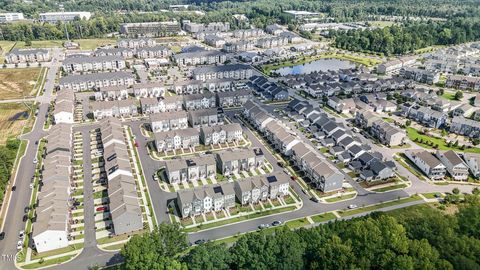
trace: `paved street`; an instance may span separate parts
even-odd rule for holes
[[[5,239],[1,241],[0,250],[1,257],[0,260],[0,269],[14,269],[13,260],[6,259],[6,256],[13,256],[17,253],[16,246],[18,240],[18,232],[24,229],[26,223],[22,221],[24,213],[24,208],[29,205],[31,194],[30,183],[35,171],[35,165],[32,160],[35,158],[38,148],[36,142],[46,135],[46,133],[43,128],[45,122],[49,104],[53,93],[55,79],[60,63],[53,60],[46,78],[45,87],[46,90],[41,98],[36,98],[40,103],[38,107],[38,115],[31,132],[20,137],[28,142],[24,157],[21,158],[15,178],[13,183],[16,187],[16,191],[13,192],[8,202],[7,215],[2,225],[2,231],[5,232]],[[53,59],[59,59],[60,51],[55,49],[52,54]]]

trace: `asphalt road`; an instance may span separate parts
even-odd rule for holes
[[[36,155],[38,148],[37,142],[47,134],[43,129],[50,101],[53,93],[55,79],[60,63],[52,61],[46,78],[44,96],[36,98],[40,103],[38,107],[38,113],[32,131],[20,137],[28,142],[25,154],[20,161],[16,176],[14,179],[14,184],[16,187],[16,191],[12,193],[7,210],[7,214],[2,228],[5,233],[5,237],[0,243],[0,269],[14,269],[13,259],[17,252],[16,247],[18,240],[18,233],[25,228],[25,223],[22,219],[24,214],[24,208],[29,205],[32,190],[29,187],[35,171],[35,164],[32,162]],[[57,50],[53,52],[53,59],[59,59],[60,51]]]

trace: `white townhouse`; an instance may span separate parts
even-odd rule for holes
[[[160,97],[165,95],[166,90],[165,86],[161,83],[157,82],[153,83],[145,83],[137,84],[133,85],[133,92],[135,96],[135,97],[139,98],[152,97]]]
[[[62,67],[65,72],[73,73],[74,72],[100,71],[119,70],[126,68],[126,62],[122,56],[74,56],[68,57],[63,61]]]
[[[429,178],[433,180],[444,179],[446,172],[446,168],[434,155],[427,151],[423,150],[418,151],[410,150],[406,150],[405,155]]]
[[[42,49],[13,49],[13,50],[5,55],[5,59],[7,63],[12,64],[20,63],[35,62],[46,62],[51,60],[51,55],[49,51],[50,50]]]
[[[446,169],[450,175],[454,180],[463,181],[467,181],[469,173],[468,167],[465,163],[460,157],[457,153],[451,150],[444,152],[437,150],[436,155],[439,160],[445,165]]]
[[[76,91],[84,91],[102,87],[119,85],[120,86],[132,86],[134,83],[134,77],[132,73],[124,71],[118,71],[116,72],[109,72],[88,74],[76,75],[69,75],[61,78],[59,84],[60,89],[66,89]]]

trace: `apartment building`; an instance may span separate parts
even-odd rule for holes
[[[163,132],[158,132],[154,133],[155,140],[155,144],[158,152],[192,148],[200,145],[200,130],[197,128],[187,128],[183,129],[180,129]]]
[[[216,176],[216,163],[213,154],[208,154],[206,155],[173,159],[165,161],[165,169],[167,180],[170,184],[178,184],[184,182],[189,182],[202,179],[213,178]]]
[[[193,77],[196,80],[206,81],[209,80],[214,79],[231,78],[240,80],[243,79],[248,79],[253,76],[253,71],[251,67],[247,65],[241,64],[229,64],[227,65],[218,66],[200,67],[196,68],[192,71]]]
[[[439,81],[440,77],[440,72],[433,71],[429,71],[421,69],[409,67],[404,67],[400,69],[400,76],[406,79],[410,79],[415,81],[432,85],[432,84],[436,84]]]
[[[117,47],[120,48],[137,49],[156,46],[156,42],[154,39],[148,38],[140,38],[136,39],[122,39],[117,41]]]
[[[123,36],[134,37],[162,37],[166,36],[177,35],[181,31],[180,24],[176,21],[165,21],[161,22],[154,22],[132,23],[126,23],[120,24],[120,32]]]
[[[153,132],[170,131],[168,130],[184,129],[188,127],[188,119],[186,111],[171,111],[173,112],[168,112],[153,114],[150,115],[150,119],[151,127]]]
[[[88,74],[74,75],[70,75],[60,78],[59,85],[60,89],[65,89],[72,90],[76,92],[80,91],[84,91],[102,87],[118,85],[123,85],[128,87],[133,85],[135,80],[132,73],[124,71],[117,71],[115,72],[109,72]]]
[[[203,145],[207,145],[223,143],[229,143],[238,141],[243,138],[243,133],[241,125],[237,123],[230,124],[214,126],[209,126],[201,127],[200,132],[200,139]]]
[[[123,57],[119,56],[72,56],[67,58],[62,62],[62,67],[64,71],[69,73],[78,72],[101,71],[117,70],[126,69],[126,63]]]
[[[451,75],[447,77],[446,86],[447,87],[454,88],[462,90],[469,90],[480,91],[480,79],[479,77],[475,77],[459,75]]]
[[[202,51],[188,52],[180,53],[173,56],[175,63],[180,66],[185,66],[206,65],[223,64],[227,60],[227,56],[225,53],[213,50],[200,50]]]
[[[446,172],[446,168],[434,155],[427,151],[423,150],[418,151],[410,150],[406,150],[405,155],[429,178],[433,180],[444,179]]]
[[[24,20],[24,14],[22,13],[16,13],[10,12],[12,13],[0,13],[0,23],[12,22]]]
[[[172,51],[168,48],[164,46],[158,45],[154,46],[150,46],[137,48],[135,54],[137,58],[145,59],[148,58],[167,58],[171,56],[172,55]]]
[[[5,58],[6,62],[10,64],[25,63],[30,62],[28,63],[41,62],[46,62],[51,60],[51,55],[49,51],[50,50],[42,49],[12,49],[10,52],[5,55]]]
[[[119,56],[124,58],[125,59],[129,59],[133,58],[135,54],[133,49],[125,48],[98,48],[94,53],[95,56]]]
[[[205,32],[228,32],[230,29],[230,23],[226,22],[213,22],[206,24],[190,22],[191,21],[184,21],[183,24],[183,29],[188,32],[190,33]]]
[[[89,20],[91,18],[92,14],[89,12],[48,12],[44,13],[40,13],[39,16],[39,21],[42,22],[51,23],[64,22],[73,21],[77,19],[85,20]]]

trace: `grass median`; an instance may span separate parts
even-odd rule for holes
[[[344,211],[338,211],[339,215],[342,217],[344,217],[362,213],[366,212],[373,211],[383,208],[397,205],[405,203],[417,201],[422,200],[422,198],[421,197],[417,195],[413,195],[413,196],[406,198],[396,200],[369,206],[350,210]]]

